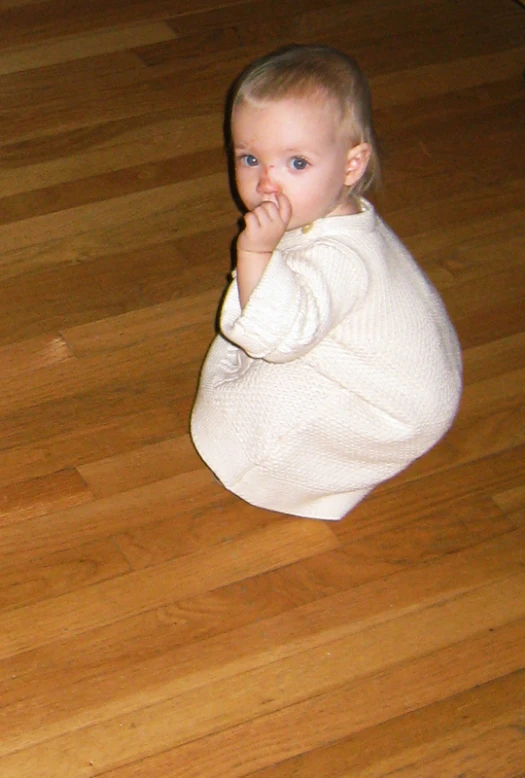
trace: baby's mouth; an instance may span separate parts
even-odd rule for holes
[[[274,204],[279,208],[279,204],[276,196],[272,195],[267,195],[263,198],[262,202],[270,202]]]

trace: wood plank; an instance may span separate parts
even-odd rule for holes
[[[523,485],[494,495],[493,500],[499,507],[503,511],[508,514],[516,526],[523,526],[525,523],[525,488]]]
[[[175,335],[178,330],[205,324],[209,325],[209,335],[214,334],[210,319],[218,308],[217,289],[213,290],[186,296],[181,296],[167,302],[149,306],[118,315],[76,326],[63,331],[63,336],[72,352],[78,357],[109,356],[116,350],[128,350],[133,346],[140,346],[146,337],[152,339],[157,336]],[[176,261],[176,256],[171,255],[172,262]],[[185,255],[181,264],[189,258]]]
[[[75,0],[0,0],[0,239],[3,247],[0,268],[0,581],[0,775],[8,777],[227,778],[386,778],[390,776],[524,778],[525,426],[525,274],[525,159],[522,152],[525,12],[514,0],[437,0],[302,0]],[[231,195],[223,135],[224,93],[247,61],[289,41],[326,43],[354,54],[370,78],[386,185],[371,198],[443,295],[464,349],[465,388],[456,422],[440,443],[397,477],[379,487],[340,523],[311,522],[252,507],[223,489],[194,451],[187,428],[201,363],[215,331],[217,310],[229,270],[239,214]]]
[[[30,565],[26,563],[13,566],[5,565],[2,569],[2,589],[0,595],[0,611],[10,610],[48,599],[54,598],[90,585],[125,574],[130,568],[124,557],[111,542],[100,541],[77,548],[72,548],[31,561]]]
[[[17,341],[16,343],[0,347],[0,370],[8,379],[17,378],[26,374],[72,358],[74,353],[60,334],[52,334],[37,337],[24,342]]]
[[[93,494],[77,471],[72,469],[58,471],[47,476],[10,484],[0,489],[0,526],[15,524],[77,505],[92,501]]]
[[[523,775],[522,771],[525,754],[525,739],[521,724],[517,721],[490,731],[466,744],[442,756],[427,761],[423,764],[418,763],[395,773],[400,778],[408,778],[413,775],[415,769],[421,778],[433,778],[436,774],[445,778],[453,778],[458,775],[457,769],[485,769],[484,765],[489,764],[491,768],[491,775],[495,778],[515,778]]]
[[[309,700],[266,715],[261,711],[255,720],[226,729],[175,748],[170,748],[173,735],[169,720],[163,717],[165,728],[160,734],[161,746],[158,754],[132,763],[133,755],[138,752],[137,735],[138,727],[132,727],[133,716],[115,733],[101,727],[99,732],[82,731],[73,743],[66,740],[51,742],[4,757],[0,764],[7,778],[15,776],[39,763],[42,778],[64,778],[92,763],[99,770],[104,769],[108,778],[133,778],[146,772],[153,778],[166,778],[176,772],[185,778],[213,778],[226,774],[238,778],[267,766],[329,743],[391,718],[409,713],[451,695],[460,693],[473,684],[482,684],[520,668],[522,642],[525,636],[523,622],[518,622],[430,654],[408,664],[397,665],[375,676],[355,681]],[[490,667],[485,660],[487,650],[491,652],[496,644],[498,650]],[[140,752],[146,753],[153,744],[144,742]],[[450,677],[450,662],[455,664],[457,675]],[[118,737],[118,749],[113,739]],[[113,749],[117,757],[110,758]]]
[[[506,517],[489,497],[458,502],[453,508],[437,510],[426,517],[400,524],[389,530],[383,524],[379,525],[379,531],[345,544],[345,555],[352,570],[351,581],[358,582],[397,573],[407,567],[443,554],[447,554],[516,529],[513,518]],[[221,542],[247,530],[267,523],[274,514],[245,505],[239,518],[238,499],[223,499],[208,509],[206,519],[200,516],[193,519],[192,530],[182,540],[176,531],[176,523],[172,520],[154,521],[116,536],[116,540],[126,557],[135,568],[161,563],[195,547],[205,537],[210,541]]]
[[[250,773],[251,778],[297,778],[302,775],[315,775],[321,778],[353,778],[358,775],[364,778],[381,778],[385,776],[424,774],[428,764],[432,765],[432,778],[437,775],[457,778],[456,754],[467,753],[474,759],[476,754],[486,752],[483,744],[503,729],[508,735],[507,748],[500,752],[508,767],[519,753],[520,734],[516,726],[510,730],[518,737],[513,737],[506,729],[515,722],[515,711],[522,703],[524,688],[523,673],[519,672],[485,684],[475,693],[468,691],[384,723],[361,731],[349,737],[274,766]],[[500,759],[492,752],[486,761],[493,770]],[[501,777],[510,778],[516,773],[500,773]],[[447,768],[456,772],[446,772]]]
[[[28,649],[37,642],[42,645],[69,635],[79,634],[102,625],[164,604],[172,600],[174,591],[183,598],[223,586],[245,577],[273,569],[338,545],[330,529],[323,523],[306,523],[294,519],[260,529],[227,543],[182,556],[173,562],[136,572],[129,577],[113,579],[70,594],[0,615],[0,656],[5,657]],[[130,585],[135,589],[135,598],[130,603],[128,591]],[[40,624],[39,634],[35,638],[34,623]]]
[[[218,151],[222,144],[222,116],[221,112],[203,113],[190,106],[184,114],[165,108],[157,113],[98,123],[88,128],[59,132],[52,135],[24,140],[16,139],[1,146],[4,164],[0,172],[2,187],[2,202],[8,207],[10,198],[34,191],[60,194],[60,185],[70,184],[69,191],[77,196],[77,204],[83,187],[94,189],[94,183],[99,182],[99,198],[104,199],[104,186],[128,186],[132,183],[138,187],[159,178],[161,171],[157,163],[176,158],[181,169],[188,168],[183,155],[193,155],[213,148],[215,152],[214,165],[222,158]],[[23,200],[19,199],[10,207],[14,210],[23,207]],[[211,155],[202,154],[202,159],[211,164]],[[70,196],[70,207],[75,205]],[[36,215],[34,204],[31,215]]]
[[[196,452],[188,434],[186,434],[136,449],[80,466],[78,470],[83,479],[89,486],[91,493],[98,498],[105,497],[133,489],[143,485],[202,468],[202,462]]]
[[[223,171],[223,163],[217,147],[212,152],[192,153],[184,156],[177,154],[174,159],[166,159],[161,156],[160,161],[145,163],[118,171],[113,171],[50,187],[41,188],[31,194],[23,193],[1,201],[3,213],[2,223],[11,223],[84,205],[140,192],[150,192],[158,188],[192,178],[198,178],[211,169],[218,173]],[[216,139],[215,146],[219,145]]]
[[[25,250],[38,247],[39,252],[50,246],[56,251],[67,250],[68,241],[77,238],[74,248],[70,245],[69,261],[84,244],[84,252],[89,245],[95,247],[100,239],[100,249],[105,253],[130,246],[132,241],[139,233],[143,242],[157,244],[171,237],[172,232],[183,235],[223,226],[228,223],[227,216],[231,219],[232,207],[229,202],[225,172],[208,177],[166,186],[147,193],[140,192],[117,198],[110,210],[106,203],[95,203],[40,217],[36,217],[7,225],[0,226],[0,236],[5,247],[5,262],[13,262]],[[205,183],[209,198],[204,209],[200,196]],[[165,230],[148,241],[147,230],[155,228]],[[42,246],[42,234],[47,237]]]
[[[343,543],[377,530],[378,526],[391,528],[405,523],[412,517],[421,519],[439,510],[454,510],[458,502],[469,499],[474,493],[487,496],[521,485],[525,446],[521,446],[460,465],[444,471],[431,472],[423,478],[411,478],[412,467],[404,475],[381,486],[356,508],[348,517],[334,525],[334,530]]]
[[[81,3],[69,7],[67,15],[63,13],[63,6],[60,0],[51,0],[23,2],[18,1],[2,7],[4,11],[0,14],[0,29],[4,31],[3,40],[11,45],[37,41],[48,38],[82,33],[86,30],[93,30],[113,24],[128,24],[148,18],[152,20],[163,20],[170,14],[174,16],[181,14],[205,12],[214,5],[208,0],[194,0],[190,10],[184,0],[155,0],[151,2],[144,0],[136,0],[131,4],[122,0],[113,0],[109,3],[98,0],[91,0],[87,6]],[[222,5],[235,4],[235,0],[221,0]]]
[[[0,661],[0,668],[9,668],[9,674],[0,675],[0,692],[5,705],[39,695],[49,697],[59,677],[68,688],[91,688],[102,682],[108,699],[113,688],[117,694],[130,693],[137,688],[136,679],[138,674],[145,685],[161,689],[158,678],[179,679],[181,691],[202,687],[211,674],[215,680],[264,666],[271,660],[293,656],[309,647],[391,621],[395,617],[434,606],[512,575],[522,569],[525,552],[522,530],[492,540],[437,560],[430,560],[398,573],[393,587],[390,576],[370,580],[369,571],[356,571],[339,552],[327,552],[227,586],[104,626],[94,632],[67,637],[52,645],[35,647],[21,654]]]
[[[81,429],[70,425],[64,429],[43,427],[45,438],[35,436],[21,444],[2,451],[1,483],[5,485],[15,482],[45,476],[51,473],[120,454],[125,451],[164,440],[173,436],[185,434],[187,430],[187,415],[192,402],[188,398],[187,405],[141,408],[125,415],[109,416]]]
[[[279,717],[278,712],[286,716],[295,707],[316,707],[316,701],[304,705],[304,701],[324,696],[331,698],[334,674],[340,687],[367,679],[379,672],[383,676],[407,665],[407,659],[416,657],[423,660],[446,647],[470,640],[475,643],[488,627],[493,631],[522,615],[525,608],[525,577],[518,576],[475,591],[441,605],[356,634],[306,648],[305,653],[271,663],[259,669],[207,685],[184,694],[177,694],[164,684],[164,692],[171,692],[167,701],[148,706],[147,710],[126,712],[111,710],[111,723],[104,721],[86,728],[84,716],[76,717],[72,698],[68,711],[59,712],[59,720],[67,714],[72,732],[52,749],[72,756],[73,746],[86,754],[91,748],[100,752],[97,742],[118,750],[120,760],[128,761],[148,741],[152,750],[175,746],[238,725],[253,718]],[[1,750],[4,755],[27,748],[26,759],[32,751],[38,752],[38,741],[47,741],[57,734],[51,718],[47,717],[42,733],[27,723],[31,712],[26,704],[15,710],[3,708],[1,715],[5,717]],[[141,734],[134,744],[129,742],[130,731],[138,729]],[[102,709],[96,714],[90,709],[89,720],[105,718]],[[96,761],[99,769],[106,769],[101,753]],[[82,763],[69,764],[69,769],[78,770]],[[58,762],[56,775],[66,775]],[[228,709],[222,707],[225,694],[229,699]],[[22,733],[18,734],[17,718],[22,726]],[[44,754],[50,744],[43,742]],[[356,711],[354,721],[363,715]],[[58,734],[64,725],[58,722]],[[337,690],[335,698],[345,692]],[[100,701],[100,692],[93,696]]]
[[[56,41],[45,42],[36,47],[32,43],[2,52],[0,70],[0,77],[8,74],[35,68],[35,64],[40,68],[67,62],[78,59],[111,53],[117,51],[125,51],[140,45],[149,45],[174,38],[174,32],[166,23],[140,23],[120,28],[101,29],[93,33],[82,33],[67,37],[63,37]]]
[[[496,454],[507,449],[521,446],[524,442],[525,428],[525,407],[521,396],[507,398],[503,392],[500,398],[501,407],[497,401],[493,409],[487,406],[486,414],[477,409],[471,416],[467,398],[463,397],[462,408],[451,430],[437,446],[410,467],[400,478],[419,477],[441,470]],[[474,394],[483,406],[485,399],[481,385]]]
[[[454,323],[458,332],[463,347],[467,348],[485,344],[496,338],[496,340],[517,334],[523,331],[525,316],[524,312],[525,308],[524,297],[510,302],[491,306],[481,313],[478,311],[456,319]]]
[[[514,335],[485,344],[467,349],[463,352],[464,384],[469,385],[508,372],[508,366],[512,365],[515,369],[521,369],[525,361],[525,334],[521,332]]]

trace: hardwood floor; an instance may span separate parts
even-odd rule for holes
[[[0,3],[0,372],[0,777],[5,778],[395,778],[524,778],[525,774],[525,80],[525,10],[513,0],[157,0],[5,0]],[[326,42],[355,54],[369,76],[385,155],[385,188],[375,202],[442,292],[464,348],[465,392],[456,425],[437,447],[336,524],[291,518],[252,508],[226,492],[201,463],[188,438],[188,419],[200,366],[213,334],[215,315],[228,270],[238,214],[230,196],[222,145],[223,99],[233,77],[255,56],[290,40]]]

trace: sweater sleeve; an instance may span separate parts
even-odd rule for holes
[[[240,306],[236,279],[230,286],[222,308],[220,322],[222,334],[252,357],[272,362],[291,362],[307,353],[347,316],[356,302],[366,293],[367,277],[362,261],[355,255],[334,241],[326,240],[286,254],[286,259],[280,250],[275,251],[260,281],[242,311]]]

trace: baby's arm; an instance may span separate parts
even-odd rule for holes
[[[237,280],[241,309],[245,306],[250,296],[260,280],[271,258],[273,252],[287,229],[291,216],[291,206],[289,200],[283,195],[277,195],[277,204],[270,201],[264,201],[252,211],[245,214],[245,226],[237,241]]]
[[[311,241],[284,256],[278,249],[273,253],[272,258],[243,311],[240,305],[240,296],[237,283],[232,284],[223,303],[220,320],[221,331],[225,338],[243,349],[249,356],[273,362],[288,362],[305,355],[331,331],[346,318],[358,300],[367,294],[369,278],[365,265],[360,256],[333,239]]]

